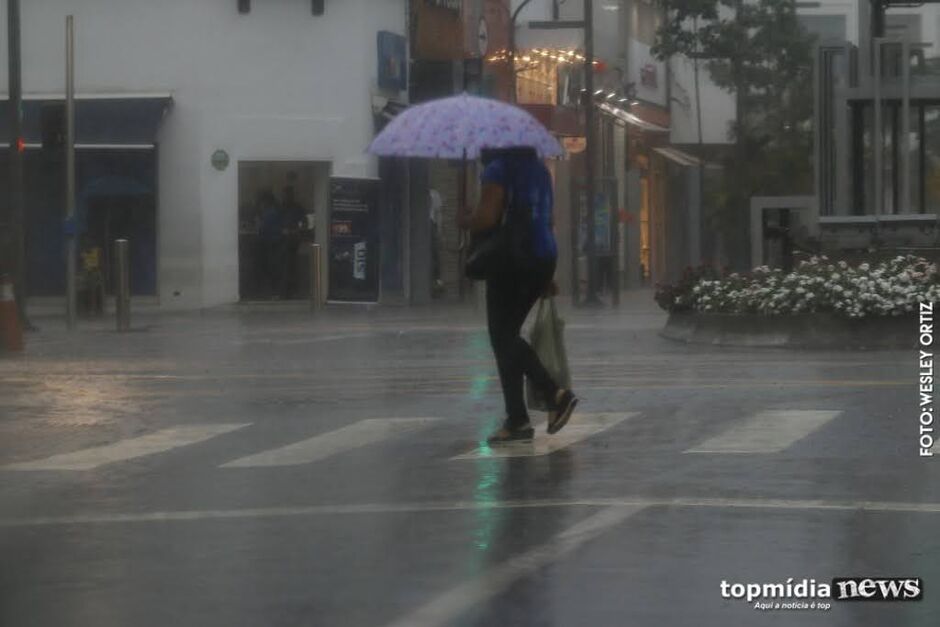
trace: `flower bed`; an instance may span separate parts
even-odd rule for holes
[[[672,313],[688,312],[738,314],[758,314],[766,316],[788,316],[798,314],[826,314],[853,319],[900,316],[914,312],[919,301],[940,301],[940,278],[936,264],[919,257],[907,255],[876,263],[850,264],[844,261],[833,261],[824,256],[815,256],[803,262],[793,271],[788,273],[762,265],[747,274],[731,274],[721,277],[713,270],[702,268],[687,271],[683,279],[674,285],[657,286],[656,298],[661,307]]]

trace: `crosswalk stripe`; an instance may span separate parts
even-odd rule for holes
[[[783,450],[812,433],[842,413],[841,411],[825,410],[769,410],[755,414],[743,424],[735,424],[721,434],[685,451],[685,453],[721,453],[725,454],[744,453],[775,453]]]
[[[379,442],[397,435],[424,429],[440,419],[418,416],[417,418],[407,418],[365,419],[333,431],[284,446],[248,456],[223,464],[224,468],[266,467],[299,465],[319,461],[340,453]]]
[[[460,460],[499,457],[533,457],[547,455],[607,430],[628,419],[636,416],[640,412],[624,412],[620,413],[607,413],[575,414],[565,428],[559,433],[552,436],[537,434],[534,440],[512,442],[491,446],[485,443],[463,454],[455,456],[451,460]]]
[[[150,434],[126,439],[110,444],[57,455],[29,462],[15,463],[0,467],[0,470],[25,471],[75,471],[90,470],[109,464],[163,452],[180,447],[195,444],[226,433],[248,426],[248,424],[200,424],[173,427],[160,430]]]

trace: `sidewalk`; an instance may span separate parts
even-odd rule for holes
[[[462,330],[486,327],[485,308],[471,303],[436,303],[418,306],[354,305],[331,304],[316,312],[311,312],[307,301],[232,304],[195,311],[165,311],[151,310],[131,313],[131,333],[118,334],[113,313],[90,319],[79,319],[76,330],[71,333],[66,330],[64,316],[50,314],[47,309],[32,316],[32,321],[39,331],[26,334],[27,354],[37,347],[67,344],[77,349],[84,346],[89,349],[100,342],[130,343],[143,336],[173,337],[179,340],[188,336],[238,337],[245,336],[273,337],[311,333],[327,334],[375,331]],[[558,296],[560,309],[570,328],[587,328],[660,329],[665,322],[666,316],[655,303],[650,289],[623,292],[620,307],[614,308],[608,303],[598,308],[570,308],[570,298]]]

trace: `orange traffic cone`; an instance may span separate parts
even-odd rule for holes
[[[14,296],[13,283],[8,275],[3,275],[0,279],[0,344],[5,351],[20,352],[24,347],[22,329],[20,325],[18,312]]]

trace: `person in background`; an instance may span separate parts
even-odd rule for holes
[[[305,228],[306,222],[306,211],[296,198],[294,185],[289,185],[284,188],[282,201],[280,206],[282,235],[282,246],[280,263],[281,267],[281,278],[279,286],[279,294],[282,299],[290,298],[294,285],[296,272],[297,254],[301,239],[301,230]]]
[[[487,439],[491,443],[531,439],[534,435],[524,398],[524,376],[528,378],[548,399],[554,399],[555,407],[549,412],[547,430],[551,434],[557,433],[569,420],[579,400],[571,390],[561,389],[551,377],[532,348],[520,335],[522,326],[533,305],[540,297],[557,293],[553,278],[557,261],[557,246],[553,232],[553,196],[551,175],[534,150],[526,147],[483,151],[482,195],[479,204],[471,214],[458,214],[458,225],[476,235],[499,227],[505,211],[531,211],[531,221],[526,221],[531,231],[525,239],[532,248],[524,253],[531,261],[526,268],[507,267],[505,271],[486,281],[487,320],[491,344],[495,355],[505,403],[506,418],[501,428]]]
[[[86,236],[83,240],[80,255],[81,265],[78,284],[81,301],[79,305],[80,311],[95,315],[102,315],[104,311],[104,281],[101,270],[102,262],[102,249],[95,240]]]
[[[257,200],[258,212],[260,216],[259,238],[261,265],[263,275],[273,297],[279,297],[279,291],[278,287],[281,283],[282,267],[281,259],[283,246],[284,229],[282,213],[273,192],[268,188],[260,192]]]
[[[440,194],[437,190],[433,188],[429,190],[429,213],[431,232],[432,289],[432,294],[437,297],[443,293],[444,286],[441,273],[441,253],[443,236],[442,231],[442,214],[443,202]]]

